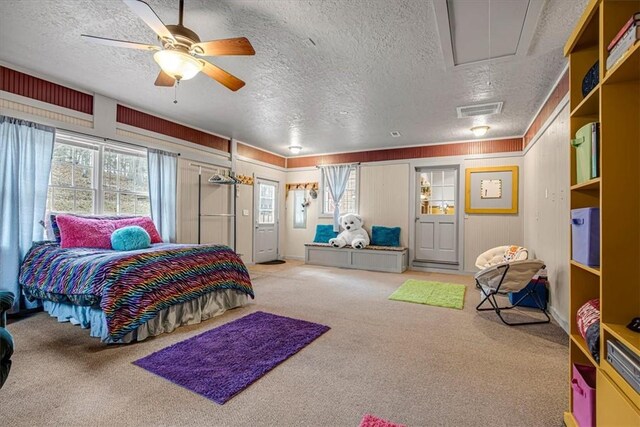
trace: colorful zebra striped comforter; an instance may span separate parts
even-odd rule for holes
[[[254,297],[248,271],[238,255],[227,246],[219,245],[198,245],[156,244],[147,249],[123,252],[108,250],[82,248],[64,249],[52,242],[39,242],[34,245],[27,254],[21,268],[19,280],[27,298],[100,307],[105,314],[110,338],[117,340],[154,317],[158,312],[170,306],[188,301],[217,290],[234,289]]]

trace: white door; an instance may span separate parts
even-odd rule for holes
[[[454,168],[430,168],[417,170],[417,186],[418,190],[416,220],[416,241],[415,256],[416,260],[439,263],[458,264],[458,247],[457,213],[458,205],[457,201],[458,169]]]
[[[254,205],[255,209],[254,216],[255,222],[254,245],[254,262],[258,263],[270,261],[278,259],[278,212],[277,208],[278,194],[278,183],[273,181],[257,179],[254,186]]]

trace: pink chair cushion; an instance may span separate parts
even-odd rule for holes
[[[111,249],[111,234],[117,229],[128,226],[136,225],[142,227],[149,235],[151,239],[151,243],[162,243],[162,239],[150,218],[146,217],[141,217],[121,219],[106,219],[86,218],[70,215],[57,215],[56,220],[60,229],[60,235],[61,239],[60,246],[64,248],[83,247],[90,248]]]

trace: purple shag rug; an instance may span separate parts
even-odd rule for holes
[[[305,321],[276,315],[259,311],[158,351],[132,363],[155,374],[218,403],[223,404],[288,358],[296,353],[331,328],[327,326]]]

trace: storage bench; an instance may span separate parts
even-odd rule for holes
[[[305,263],[309,264],[376,271],[402,273],[407,269],[408,263],[408,249],[403,247],[373,246],[369,246],[364,249],[355,249],[350,246],[346,246],[342,248],[336,248],[328,244],[322,243],[309,243],[305,245]]]

